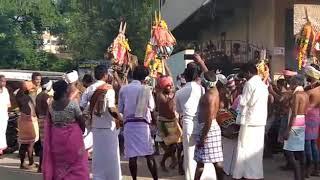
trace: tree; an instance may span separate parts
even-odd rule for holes
[[[150,37],[151,18],[153,13],[153,6],[154,0],[89,0],[91,1],[83,0],[72,0],[68,2],[63,2],[60,6],[67,20],[66,22],[67,30],[63,37],[65,40],[69,49],[76,59],[102,59],[105,50],[112,42],[118,32],[120,21],[124,19],[127,23],[127,32],[126,34],[134,54],[136,54],[140,60],[144,58],[145,47]]]
[[[53,1],[49,0],[18,0],[14,1],[10,0],[1,0],[0,3],[0,66],[4,68],[34,69],[35,70],[45,69],[58,70],[66,70],[62,68],[55,69],[55,63],[60,60],[40,50],[39,49],[42,44],[41,34],[46,28],[55,29],[60,25],[61,17]],[[63,61],[67,66],[71,62]],[[66,65],[61,67],[67,67]]]

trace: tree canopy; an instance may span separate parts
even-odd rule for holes
[[[156,0],[55,0],[0,0],[0,68],[15,68],[40,70],[45,69],[59,71],[64,71],[73,67],[81,60],[92,60],[103,59],[103,55],[106,47],[110,45],[118,32],[120,21],[124,19],[127,23],[127,31],[126,35],[133,51],[132,53],[143,59],[146,44],[150,37],[151,18],[157,2]],[[61,41],[66,47],[65,52],[71,54],[73,60],[66,60],[39,50],[42,44],[41,35],[47,28],[51,33],[61,37]]]

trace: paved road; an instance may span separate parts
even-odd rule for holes
[[[18,167],[19,165],[19,161],[16,154],[12,154],[10,155],[6,155],[4,159],[0,159],[0,180],[41,180],[41,174],[33,172],[20,170]],[[265,180],[293,180],[293,173],[280,171],[278,168],[283,162],[282,156],[276,156],[272,159],[268,159],[264,160],[265,167],[264,168],[265,176]],[[139,180],[151,180],[149,171],[147,170],[145,159],[141,158],[138,162],[138,172]],[[160,180],[183,180],[183,177],[177,175],[177,170],[172,170],[168,173],[164,173],[159,168]],[[122,169],[124,177],[124,180],[130,180],[128,165],[128,161],[122,160]],[[319,180],[319,177],[316,178],[314,177],[307,180]],[[227,180],[231,180],[231,178],[226,178]],[[160,157],[156,158],[159,160]]]

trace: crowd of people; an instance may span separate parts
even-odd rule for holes
[[[195,53],[193,62],[189,63],[175,85],[169,67],[165,65],[166,75],[160,75],[154,88],[147,85],[148,69],[139,65],[129,75],[129,84],[123,84],[116,71],[103,65],[97,66],[94,70],[94,79],[89,75],[85,75],[82,81],[82,88],[79,87],[79,74],[75,71],[67,72],[62,80],[54,82],[38,73],[32,74],[32,81],[24,81],[15,97],[20,113],[18,121],[18,131],[20,169],[38,168],[45,180],[59,179],[78,180],[89,180],[89,152],[92,147],[92,174],[94,180],[120,180],[122,176],[120,160],[122,150],[129,161],[129,169],[133,180],[137,180],[137,157],[144,157],[153,179],[158,179],[158,170],[155,156],[161,147],[164,152],[160,164],[162,170],[167,172],[166,161],[171,158],[170,170],[178,166],[178,172],[188,180],[200,180],[205,164],[213,164],[217,180],[224,180],[225,174],[237,179],[263,179],[263,155],[269,147],[269,133],[271,128],[278,124],[277,143],[282,144],[284,156],[287,162],[283,169],[293,170],[294,180],[300,180],[313,176],[319,176],[319,167],[320,83],[320,71],[319,66],[312,64],[304,68],[303,75],[285,69],[283,78],[271,83],[268,75],[259,76],[256,64],[252,63],[244,64],[239,73],[225,76],[220,72],[207,69],[204,60]],[[0,74],[0,155],[6,147],[6,130],[10,100],[5,77]],[[34,145],[37,141],[41,142],[39,166],[33,161]],[[27,154],[29,164],[24,163]]]

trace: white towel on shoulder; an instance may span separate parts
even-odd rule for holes
[[[135,117],[138,118],[144,118],[145,116],[146,115],[149,98],[149,96],[151,92],[151,88],[147,86],[142,86],[139,92],[135,114]]]

